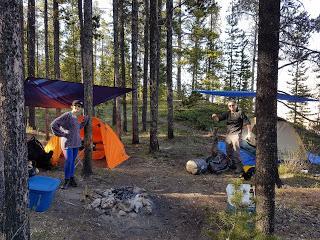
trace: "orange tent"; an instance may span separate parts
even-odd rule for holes
[[[93,117],[92,120],[92,130],[93,142],[95,146],[92,156],[92,160],[99,160],[105,158],[106,160],[106,167],[111,169],[114,168],[129,158],[125,151],[123,143],[121,141],[111,127],[107,124],[101,121],[99,118]],[[62,153],[62,150],[60,146],[60,138],[56,136],[53,136],[46,145],[45,150],[46,152],[53,151],[53,155],[51,160],[52,166],[57,166],[59,162],[59,159]],[[77,157],[83,158],[84,152],[80,151]],[[85,130],[81,129],[80,135],[83,139]],[[83,120],[83,117],[80,117],[79,120]]]

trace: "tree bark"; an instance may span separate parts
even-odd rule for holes
[[[142,117],[142,130],[145,131],[147,130],[147,110],[148,100],[147,102],[148,96],[148,74],[149,54],[149,0],[145,0],[144,3],[145,22],[144,23],[144,65],[143,70],[143,96]]]
[[[27,31],[27,42],[28,62],[28,77],[35,77],[35,0],[28,0],[28,10]],[[36,129],[35,116],[35,108],[33,107],[29,107],[29,126],[33,128],[34,129]]]
[[[181,60],[182,42],[182,5],[181,0],[179,0],[178,4],[179,8],[178,19],[178,37],[177,41],[178,45],[177,62],[177,89],[178,97],[181,101],[182,98],[182,94],[181,79]]]
[[[88,124],[86,125],[84,130],[85,134],[84,139],[84,159],[82,173],[85,177],[89,176],[93,173],[91,163],[92,165],[92,127],[93,105],[93,35],[92,12],[92,0],[84,0],[84,19],[83,32],[81,33],[83,37],[82,46],[81,44],[83,60],[82,69],[83,82],[84,86],[84,107],[85,113],[89,118]]]
[[[118,0],[113,0],[113,18],[114,38],[114,79],[116,88],[121,86],[121,82],[119,76],[119,51],[118,30],[119,30],[118,23]],[[116,124],[116,132],[119,137],[121,137],[121,110],[120,105],[121,107],[121,101],[120,97],[117,97],[115,103],[115,112],[114,110],[116,117],[115,116]]]
[[[55,79],[59,79],[61,78],[60,63],[60,42],[59,38],[60,34],[59,19],[59,9],[58,0],[53,0],[53,22],[54,42],[54,69]],[[60,116],[61,114],[61,109],[56,109],[56,117]]]
[[[48,1],[46,0],[44,0],[44,20],[45,38],[45,67],[46,77],[48,80],[49,76],[49,55],[48,36]],[[46,139],[48,142],[49,138],[49,128],[50,130],[49,123],[49,112],[47,108],[45,110],[45,133]]]
[[[158,44],[159,32],[159,28],[154,26],[158,26],[158,0],[150,1],[150,60],[150,121],[151,119],[150,128],[150,145],[149,149],[151,153],[159,150],[159,146],[157,133],[158,129],[158,67],[159,63],[158,58],[158,51],[161,49],[158,49],[159,45]]]
[[[167,0],[166,5],[166,9],[167,13],[166,17],[167,37],[167,64],[166,68],[167,76],[167,103],[168,113],[167,117],[168,125],[168,139],[173,139],[174,137],[173,124],[173,99],[172,78],[172,55],[173,57],[172,50],[172,32],[173,10],[173,0]]]
[[[83,4],[82,0],[78,0],[78,15],[79,19],[80,35],[80,45],[83,45],[83,37],[84,39],[83,27],[84,23],[83,22]],[[83,64],[84,62],[83,57],[83,53],[84,52],[80,51],[81,57],[81,66],[83,69]]]
[[[137,93],[138,89],[138,69],[137,65],[138,43],[138,2],[137,0],[133,0],[132,3],[132,86],[133,90],[132,95],[132,143],[134,144],[138,144],[139,142],[139,135],[138,114],[138,97]]]
[[[124,5],[124,0],[119,0],[119,16],[120,24],[119,29],[120,27],[120,57],[121,63],[120,61],[121,69],[121,85],[122,87],[126,87],[126,81],[125,52],[125,24]],[[122,128],[124,132],[128,132],[127,125],[127,114],[126,99],[126,95],[125,93],[122,97],[122,101],[123,119],[122,118],[123,122]]]
[[[4,169],[4,162],[5,160],[3,152],[4,151],[2,145],[3,147],[3,143],[1,133],[0,136],[0,238],[2,235],[3,232],[4,234],[5,226],[5,207],[4,209],[5,203],[5,186]]]
[[[258,61],[256,109],[257,123],[257,167],[256,180],[257,202],[257,211],[258,217],[257,228],[263,233],[269,235],[274,232],[275,196],[276,169],[277,155],[277,103],[276,98],[277,92],[278,70],[279,36],[280,6],[280,0],[259,0],[259,23],[258,46]]]
[[[24,115],[24,104],[25,106],[24,95],[23,61],[22,54],[23,49],[22,42],[22,38],[23,30],[21,24],[23,15],[22,10],[23,1],[17,1],[10,0],[6,1],[0,1],[0,45],[1,47],[0,56],[0,143],[1,147],[0,152],[0,157],[3,161],[3,170],[0,175],[4,176],[4,188],[5,192],[4,197],[4,232],[7,239],[30,239],[30,231],[28,209],[28,192],[27,181],[28,177],[27,172],[27,154],[26,137]]]

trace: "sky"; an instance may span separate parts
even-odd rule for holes
[[[320,0],[300,0],[303,4],[305,8],[310,15],[310,16],[314,18],[320,15]],[[286,82],[290,80],[290,76],[288,72],[288,68],[285,68],[279,71],[279,80],[278,89],[287,92],[288,90]],[[220,23],[221,29],[225,28],[226,23],[225,19],[227,14],[227,10],[231,0],[216,0],[221,7],[220,16]],[[105,15],[107,18],[111,16],[112,12],[112,0],[94,0],[98,5],[101,8],[106,11]],[[320,33],[312,35],[310,42],[309,48],[314,49],[320,51]],[[315,73],[314,75],[310,70],[308,77],[307,84],[310,89],[315,89],[318,80],[318,84],[320,82],[319,78],[317,81]],[[285,117],[288,110],[283,104],[279,103],[278,106],[278,116],[286,118]],[[314,103],[310,103],[309,108],[314,112],[318,111],[318,102]],[[222,40],[224,36],[224,31],[221,30]],[[279,66],[283,65],[280,61]]]

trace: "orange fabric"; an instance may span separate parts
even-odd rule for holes
[[[53,136],[49,141],[45,147],[45,151],[48,152],[51,150],[53,151],[53,155],[51,159],[51,163],[53,166],[57,166],[58,165],[60,156],[62,152],[62,150],[60,146],[60,138],[56,136]]]
[[[92,159],[95,160],[106,159],[106,167],[111,169],[114,168],[129,158],[125,151],[124,145],[123,144],[111,127],[104,123],[99,119],[93,116],[92,121],[92,130],[93,142],[95,145],[95,150],[92,154]],[[53,149],[54,153],[51,162],[55,166],[58,164],[60,156],[62,152],[60,145],[59,137],[53,136],[49,141],[45,148],[47,152]],[[80,135],[83,140],[85,130],[81,129]],[[84,155],[84,152],[80,151],[78,156],[82,159]],[[83,120],[83,116],[78,118],[81,122]]]

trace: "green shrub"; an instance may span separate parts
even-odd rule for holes
[[[210,238],[214,240],[247,240],[251,239],[258,240],[275,240],[279,238],[272,236],[266,236],[260,233],[256,230],[255,225],[257,218],[256,214],[252,212],[248,211],[248,207],[242,204],[243,193],[240,189],[240,185],[242,184],[242,180],[237,179],[233,184],[235,189],[234,196],[231,201],[235,208],[233,210],[223,211],[213,214],[209,218],[209,223],[212,228],[207,232]]]
[[[179,121],[183,121],[189,125],[201,130],[209,130],[214,127],[223,127],[226,125],[223,123],[216,123],[212,121],[211,115],[214,113],[221,113],[226,110],[226,107],[223,105],[214,104],[204,100],[200,101],[198,101],[195,105],[195,103],[191,105],[185,105],[181,107],[175,109],[175,120]]]

